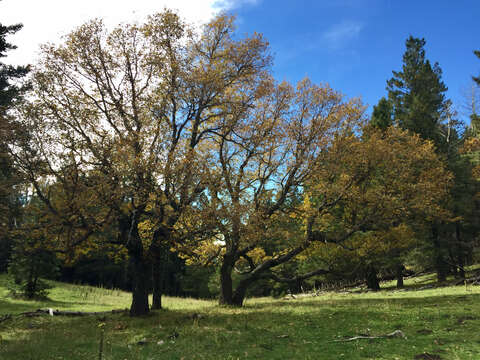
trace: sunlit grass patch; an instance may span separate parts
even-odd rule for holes
[[[18,316],[0,323],[0,359],[87,359],[98,358],[101,324],[105,324],[105,339],[103,349],[103,359],[308,359],[411,359],[422,353],[436,354],[443,359],[480,359],[480,287],[451,286],[421,290],[366,292],[324,292],[315,297],[302,296],[289,300],[267,298],[247,299],[244,308],[218,307],[215,301],[165,297],[163,301],[165,308],[142,318],[132,318],[125,314],[76,318],[43,316],[31,318]],[[73,310],[93,311],[128,307],[131,294],[114,290],[56,283],[48,301],[32,303],[0,297],[1,313],[16,313],[41,307],[51,307]],[[376,336],[389,333],[400,329],[407,338],[365,339],[348,342],[340,341],[357,335]]]

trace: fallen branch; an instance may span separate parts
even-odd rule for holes
[[[346,339],[334,340],[334,342],[346,342],[358,340],[363,339],[371,339],[392,338],[406,338],[405,334],[400,330],[396,330],[393,332],[385,335],[375,336],[366,336],[362,335],[349,338]]]
[[[110,314],[123,313],[128,311],[124,309],[120,310],[116,310],[97,312],[92,312],[70,311],[54,310],[50,308],[46,309],[39,309],[35,311],[31,312],[25,312],[16,315],[21,316],[25,316],[29,317],[38,316],[48,315],[55,316],[79,316],[100,315],[105,315]]]
[[[0,317],[0,323],[7,320],[11,318],[12,316],[11,314],[7,314]]]
[[[480,281],[480,275],[476,275],[476,276],[464,279],[459,280],[454,284],[458,286],[461,285],[469,284],[474,285],[478,285]]]

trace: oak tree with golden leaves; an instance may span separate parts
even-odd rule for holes
[[[148,281],[151,263],[155,258],[160,244],[170,242],[177,223],[205,189],[204,174],[209,165],[211,140],[229,116],[247,111],[252,105],[257,95],[256,89],[270,63],[266,43],[258,33],[238,40],[233,38],[233,18],[220,15],[198,31],[187,25],[173,12],[166,10],[150,17],[144,25],[122,25],[109,32],[99,19],[86,23],[68,35],[61,46],[47,45],[43,47],[43,59],[35,68],[33,74],[33,102],[19,111],[19,115],[35,135],[31,142],[18,144],[15,154],[17,163],[58,222],[73,230],[65,242],[73,251],[86,245],[93,236],[113,222],[118,228],[118,239],[108,240],[127,248],[134,285],[131,315],[148,314]],[[60,187],[65,200],[60,207],[54,202],[42,182]],[[148,219],[153,236],[141,237],[139,226]],[[157,292],[156,305],[160,305]]]

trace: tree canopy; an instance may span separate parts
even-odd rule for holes
[[[425,39],[407,38],[402,70],[394,72],[387,84],[388,98],[380,99],[369,120],[365,113],[366,108],[358,98],[349,99],[326,84],[315,84],[306,77],[295,85],[275,80],[271,70],[272,59],[267,41],[259,34],[239,36],[235,31],[234,18],[223,13],[199,28],[186,23],[178,14],[167,9],[151,16],[143,24],[124,24],[110,30],[99,19],[87,22],[68,34],[60,45],[44,44],[41,59],[30,74],[31,90],[25,101],[19,101],[25,88],[9,80],[23,76],[28,68],[10,68],[0,94],[8,105],[1,114],[13,126],[2,149],[16,175],[27,184],[23,191],[25,216],[16,233],[21,240],[12,268],[21,269],[31,254],[41,254],[47,265],[59,260],[67,265],[91,255],[106,261],[127,261],[133,296],[130,315],[146,315],[150,309],[148,293],[153,292],[153,308],[160,308],[167,266],[209,266],[215,269],[195,272],[197,277],[218,275],[220,304],[241,306],[248,291],[258,283],[273,281],[290,284],[299,283],[314,276],[358,272],[378,285],[378,269],[403,269],[404,256],[420,238],[420,232],[429,233],[434,244],[455,228],[457,248],[436,246],[457,256],[466,238],[458,224],[474,217],[473,204],[461,205],[474,188],[466,155],[459,156],[461,137],[452,124],[454,120],[438,64],[431,65],[424,52]],[[464,142],[464,155],[476,149],[476,140]],[[5,34],[18,30],[19,26],[2,28]],[[13,47],[3,41],[1,52]]]

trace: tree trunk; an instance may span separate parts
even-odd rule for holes
[[[399,288],[403,288],[404,286],[404,281],[403,272],[405,268],[403,264],[398,264],[396,270],[396,276],[397,282],[396,287]]]
[[[234,292],[232,301],[232,305],[240,307],[244,305],[243,304],[246,294],[246,292],[248,288],[256,279],[256,277],[249,277],[240,281]]]
[[[232,300],[232,305],[234,306],[241,307],[243,306],[243,302],[245,298],[246,292],[249,284],[244,284],[246,285],[240,284],[235,290]]]
[[[462,247],[461,230],[460,225],[457,221],[456,225],[456,229],[455,234],[456,232],[457,250],[458,254],[457,255],[457,262],[459,271],[458,274],[459,278],[464,279],[465,279],[465,250],[463,246]]]
[[[233,286],[231,274],[233,269],[233,255],[229,254],[225,254],[223,257],[223,261],[220,270],[220,290],[219,305],[234,305],[233,300]]]
[[[465,266],[464,255],[462,252],[458,257],[458,264],[459,272],[458,274],[459,278],[464,279],[466,278],[465,270]]]
[[[132,274],[133,287],[132,296],[132,303],[130,309],[130,316],[140,316],[149,314],[148,292],[148,279],[149,267],[146,261],[143,256],[138,256],[138,254],[130,254],[130,267]]]
[[[377,270],[372,266],[368,266],[366,270],[366,281],[368,289],[370,289],[376,291],[380,290],[379,280],[378,279],[377,274]]]
[[[152,260],[153,296],[152,309],[162,309],[162,296],[165,289],[165,284],[166,280],[165,276],[166,266],[169,260],[169,250],[168,243],[170,239],[170,232],[165,227],[160,227],[154,232],[152,244],[150,248]]]
[[[441,283],[442,282],[446,281],[447,275],[447,264],[444,259],[443,248],[439,238],[438,229],[435,223],[432,226],[432,231],[434,250],[434,263],[437,275],[437,282]]]
[[[122,219],[120,223],[120,229],[122,238],[124,238],[129,257],[131,275],[132,281],[132,303],[130,309],[130,316],[140,316],[149,314],[148,291],[149,274],[151,268],[149,263],[145,257],[143,246],[138,230],[138,220],[134,212],[131,219]]]
[[[447,270],[446,268],[444,259],[442,254],[437,253],[435,256],[435,265],[437,276],[437,282],[442,283],[440,282],[445,282],[447,278]]]
[[[153,263],[152,275],[153,281],[153,294],[152,309],[157,310],[162,308],[162,297],[164,285],[164,263],[160,255],[156,257]]]

